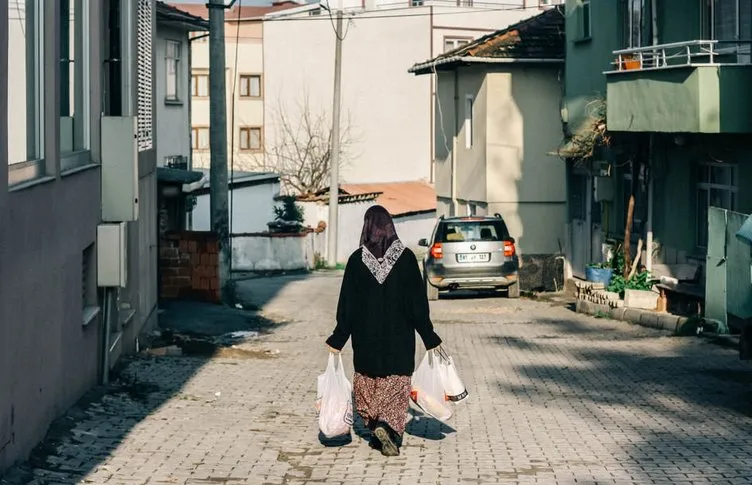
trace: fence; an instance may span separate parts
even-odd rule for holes
[[[711,207],[709,211],[709,224],[708,231],[709,239],[707,253],[705,317],[720,323],[720,332],[728,332],[729,320],[744,320],[752,318],[752,249],[735,236],[747,219],[747,215],[719,208]]]

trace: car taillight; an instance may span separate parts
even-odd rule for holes
[[[435,243],[432,247],[430,252],[431,256],[435,259],[442,259],[443,257],[443,251],[442,244],[440,243]]]
[[[515,245],[513,242],[509,241],[504,241],[504,254],[506,257],[510,257],[515,255],[516,250]]]

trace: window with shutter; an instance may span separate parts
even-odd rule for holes
[[[152,116],[153,110],[152,87],[152,33],[153,11],[153,0],[138,0],[137,19],[137,38],[138,43],[137,52],[138,56],[137,75],[137,105],[138,127],[138,143],[139,151],[149,150],[153,148],[153,121]]]

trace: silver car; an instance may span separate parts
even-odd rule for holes
[[[422,239],[418,244],[429,249],[424,261],[424,279],[428,300],[438,300],[439,291],[465,289],[505,289],[509,298],[517,298],[521,295],[518,275],[519,265],[514,239],[510,234],[502,217],[497,214],[493,217],[464,217],[440,218],[435,226],[431,240]]]

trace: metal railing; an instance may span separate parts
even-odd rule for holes
[[[689,41],[618,50],[613,52],[617,59],[611,64],[615,67],[611,72],[618,72],[655,69],[662,69],[699,64],[750,64],[750,48],[752,41],[693,40]],[[729,55],[736,60],[729,62]]]

